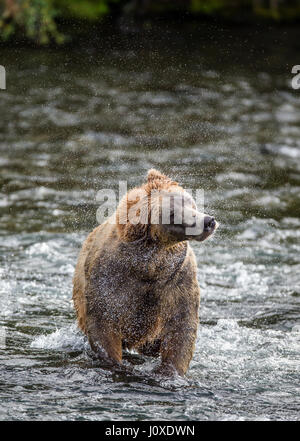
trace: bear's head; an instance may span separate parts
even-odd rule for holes
[[[132,242],[138,240],[150,240],[162,243],[166,245],[170,245],[187,240],[203,241],[212,235],[218,226],[214,218],[204,213],[198,211],[194,200],[189,193],[182,188],[179,184],[155,169],[148,170],[147,182],[140,187],[136,187],[128,192],[121,201],[117,209],[116,217],[118,232],[121,240],[127,242]]]

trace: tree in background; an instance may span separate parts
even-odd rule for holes
[[[47,44],[51,41],[62,43],[65,37],[58,31],[57,22],[74,20],[97,21],[113,12],[118,15],[129,14],[137,16],[159,14],[166,14],[171,11],[188,12],[195,15],[215,15],[232,18],[244,11],[249,16],[254,14],[273,19],[292,19],[300,17],[300,9],[299,0],[0,0],[0,40],[6,40],[15,35],[34,41],[39,44]]]
[[[48,44],[51,38],[58,43],[63,42],[63,36],[58,32],[55,20],[56,10],[52,0],[4,0],[1,7],[0,30],[2,40],[6,40],[8,39],[17,32],[22,33],[27,39],[35,41],[40,44]]]

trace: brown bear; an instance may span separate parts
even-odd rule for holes
[[[169,374],[176,372],[181,375],[185,374],[193,355],[198,325],[198,315],[200,292],[197,280],[197,266],[194,254],[189,244],[190,238],[201,242],[213,233],[217,226],[215,219],[199,212],[192,197],[179,184],[152,168],[148,173],[147,182],[140,187],[131,189],[121,201],[114,215],[91,232],[84,243],[79,256],[74,277],[73,298],[80,328],[88,337],[91,347],[98,355],[116,363],[122,363],[122,348],[135,349],[141,354],[162,357],[158,372]],[[169,222],[163,222],[162,217],[163,208],[167,203],[169,210]],[[129,215],[136,207],[137,220],[131,221]]]

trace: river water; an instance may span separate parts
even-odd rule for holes
[[[300,110],[300,90],[291,89],[291,67],[299,62],[299,30],[281,28],[250,33],[247,29],[225,29],[213,27],[202,30],[188,29],[161,31],[154,37],[127,32],[114,40],[106,37],[84,46],[64,49],[0,48],[0,61],[7,69],[7,89],[0,91],[0,361],[0,420],[102,420],[106,419],[221,420],[298,420],[300,407]],[[215,216],[221,225],[214,238],[204,243],[193,244],[198,263],[198,278],[201,289],[200,326],[195,354],[186,378],[162,379],[150,374],[157,361],[131,353],[125,356],[125,369],[113,371],[93,360],[85,337],[77,330],[71,296],[74,266],[81,245],[88,232],[96,225],[97,191],[102,188],[118,189],[118,180],[127,181],[129,187],[140,184],[151,166],[168,174],[190,189],[204,188],[206,212]]]

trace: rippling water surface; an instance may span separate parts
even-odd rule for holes
[[[117,45],[110,41],[83,49],[57,50],[1,49],[1,63],[7,67],[7,91],[0,91],[0,236],[0,418],[12,420],[147,419],[210,420],[299,419],[300,401],[300,306],[300,92],[290,88],[290,67],[298,61],[295,31],[260,35],[250,42],[246,31],[227,32],[217,29],[192,34],[185,29],[182,33],[173,31],[154,41],[128,35]],[[96,224],[96,192],[102,188],[118,188],[118,180],[127,180],[129,187],[141,183],[149,167],[156,167],[176,178],[187,188],[204,188],[206,212],[215,215],[221,225],[214,238],[203,244],[194,244],[202,294],[199,333],[195,355],[186,378],[162,380],[150,373],[156,361],[133,353],[125,355],[125,370],[113,371],[91,358],[87,341],[77,329],[71,299],[72,277],[79,248],[87,234]]]

